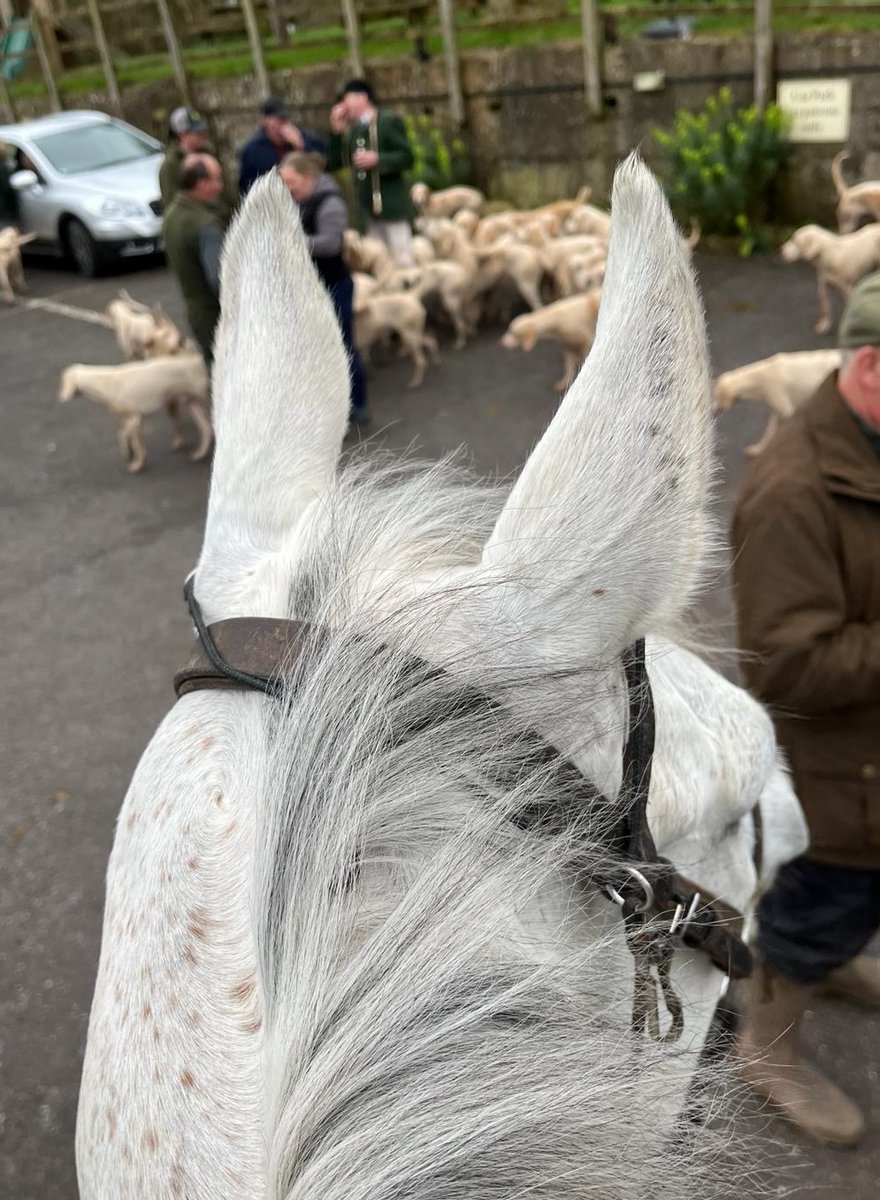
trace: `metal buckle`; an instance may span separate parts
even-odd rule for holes
[[[694,892],[686,909],[684,903],[678,903],[669,928],[669,935],[674,934],[679,927],[681,927],[683,936],[684,930],[693,918],[700,904],[701,896],[699,892]]]
[[[653,907],[655,900],[653,887],[645,876],[634,867],[629,866],[625,868],[629,875],[636,881],[643,891],[643,898],[641,903],[633,905],[632,909],[633,913],[644,913]],[[627,899],[615,888],[609,884],[604,889],[609,899],[623,909],[628,903]]]

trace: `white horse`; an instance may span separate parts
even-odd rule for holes
[[[81,1199],[486,1200],[532,1193],[555,1200],[708,1196],[703,1139],[694,1154],[669,1142],[723,979],[703,956],[677,951],[673,977],[685,1006],[684,1036],[674,1048],[629,1033],[633,969],[618,911],[590,881],[604,861],[595,813],[560,830],[525,828],[517,815],[560,805],[558,772],[527,753],[531,730],[571,759],[607,798],[619,794],[628,707],[620,654],[647,630],[658,735],[649,812],[657,847],[690,876],[740,908],[755,894],[753,806],[763,810],[765,873],[804,848],[804,826],[762,708],[668,640],[697,583],[706,539],[710,396],[704,328],[697,293],[664,199],[649,173],[634,160],[619,170],[603,306],[593,351],[506,500],[448,467],[337,466],[348,413],[348,368],[331,306],[314,273],[290,198],[274,177],[255,185],[227,241],[215,384],[216,457],[195,593],[209,622],[234,617],[298,618],[310,630],[280,699],[240,690],[186,694],[170,711],[142,758],[121,811],[109,870],[103,940],[78,1112],[77,1153]],[[474,688],[497,704],[467,704]]]

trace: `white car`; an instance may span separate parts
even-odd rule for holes
[[[84,276],[94,276],[103,264],[119,259],[154,254],[161,249],[162,218],[158,175],[164,152],[160,142],[123,121],[95,111],[71,111],[0,127],[0,142],[12,156],[13,174],[10,181],[19,198],[19,223],[23,232],[37,233],[37,239],[27,248],[67,256]]]

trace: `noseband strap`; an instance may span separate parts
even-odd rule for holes
[[[622,814],[602,840],[615,866],[590,880],[621,908],[628,946],[636,963],[632,1026],[658,1038],[657,994],[662,996],[672,1021],[663,1041],[676,1041],[683,1027],[682,1008],[670,981],[673,952],[682,946],[705,953],[713,964],[732,979],[746,978],[752,971],[752,955],[742,939],[743,915],[680,874],[671,862],[659,855],[647,820],[655,737],[654,703],[647,670],[644,638],[637,641],[623,656],[629,701],[628,737],[623,751]],[[286,676],[296,664],[307,641],[314,639],[314,628],[304,622],[263,618],[234,618],[207,625],[194,594],[194,573],[187,580],[183,593],[198,636],[187,664],[173,676],[177,697],[202,689],[254,690],[278,699],[284,693]],[[572,791],[581,803],[611,805],[557,749],[532,732],[535,761],[555,762],[565,781],[576,781]],[[565,813],[524,813],[519,823],[526,827],[544,824],[553,829]],[[468,689],[464,707],[501,709],[501,704],[476,689]]]

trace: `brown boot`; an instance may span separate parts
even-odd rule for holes
[[[849,1000],[868,1008],[875,1009],[880,1008],[880,958],[863,955],[859,955],[829,974],[819,985],[819,994],[825,994]]]
[[[744,1017],[736,1051],[740,1064],[740,1073],[748,1084],[780,1109],[804,1132],[822,1141],[838,1145],[855,1145],[864,1134],[865,1122],[860,1110],[835,1084],[805,1059],[799,1047],[797,1033],[801,1018],[815,988],[786,979],[762,966],[750,986],[750,1005]]]

